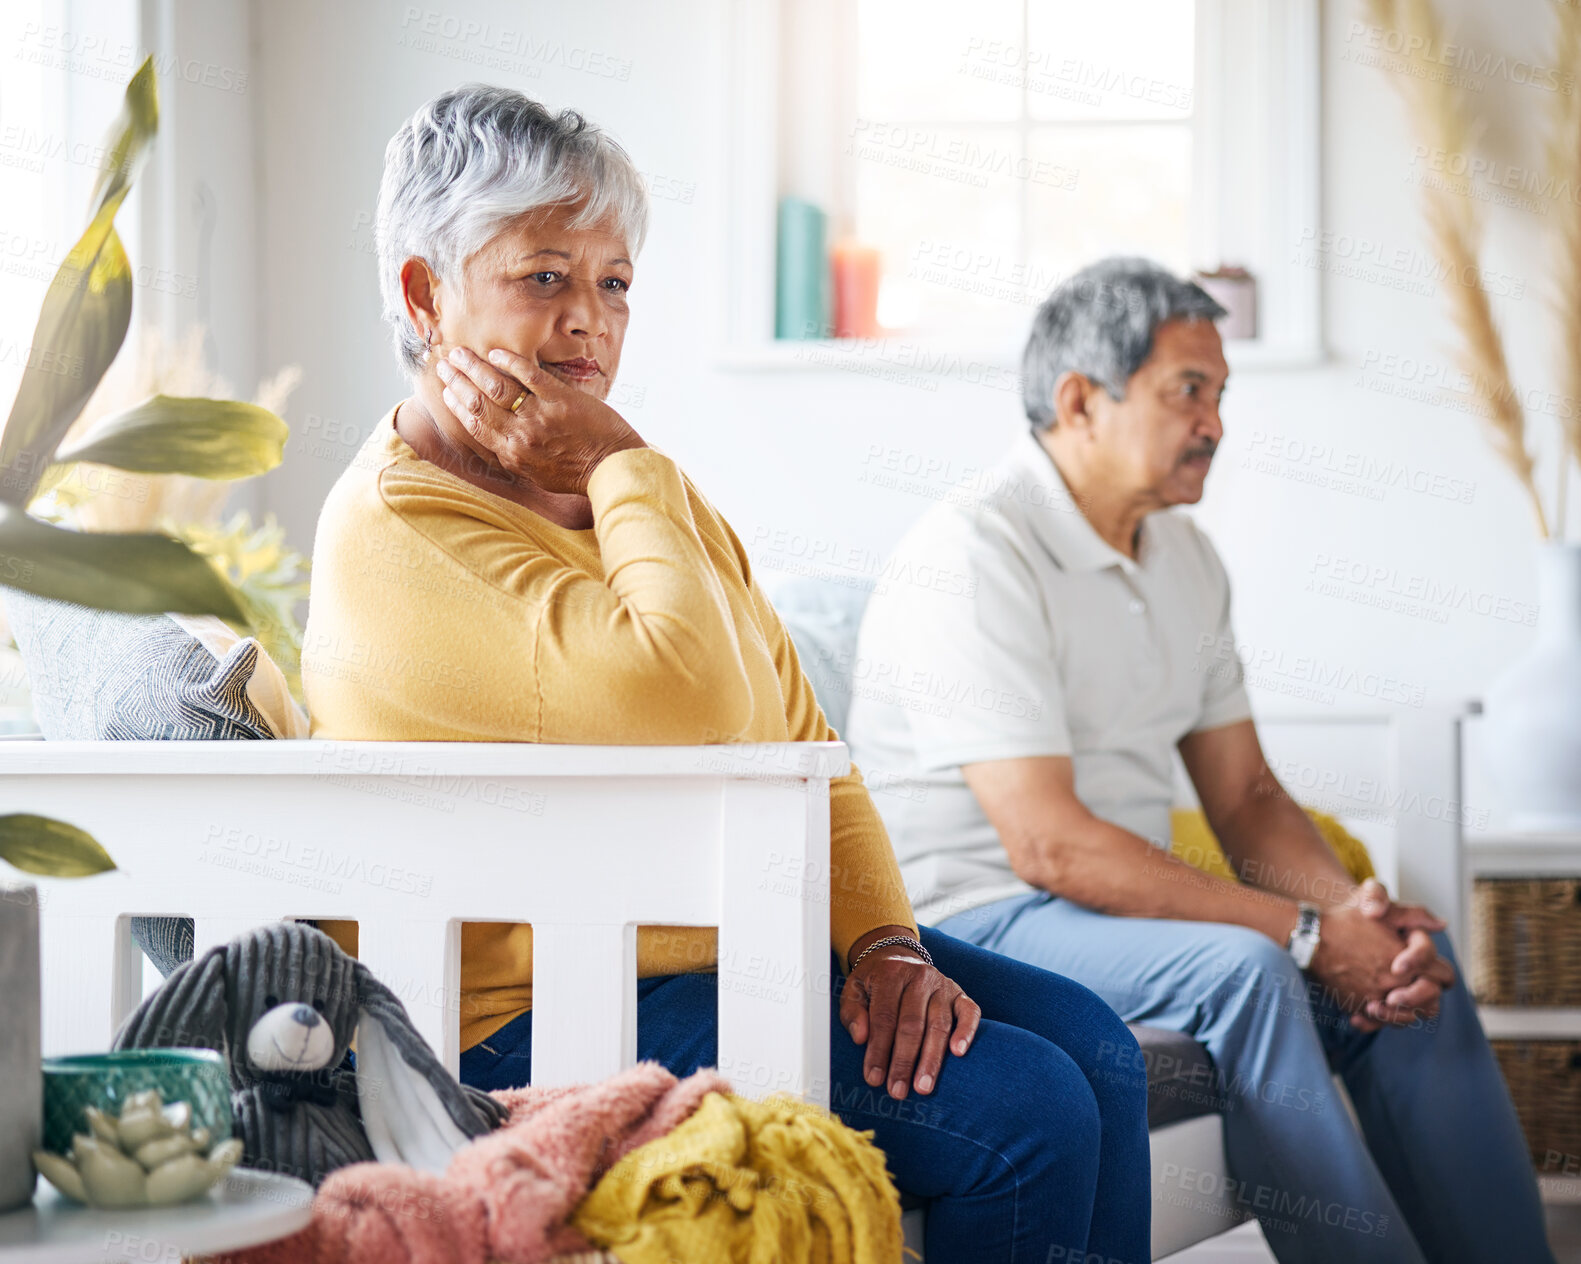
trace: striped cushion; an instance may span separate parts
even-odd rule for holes
[[[165,615],[133,615],[100,611],[7,589],[4,598],[10,625],[27,670],[37,721],[47,740],[191,740],[268,739],[274,736],[266,719],[248,698],[248,684],[264,652],[254,638],[239,639],[219,661],[196,637]]]

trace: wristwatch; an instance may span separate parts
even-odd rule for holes
[[[1303,900],[1299,905],[1298,921],[1287,942],[1287,948],[1299,969],[1306,970],[1310,965],[1320,942],[1320,931],[1321,917],[1318,905]]]

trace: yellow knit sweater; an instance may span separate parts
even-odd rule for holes
[[[587,744],[684,744],[834,740],[781,621],[755,581],[744,548],[729,526],[669,457],[652,447],[617,452],[598,465],[587,487],[596,525],[586,530],[567,529],[419,458],[394,429],[392,408],[331,490],[318,522],[301,673],[314,737],[342,740],[516,741]],[[881,924],[915,925],[892,848],[857,768],[831,785],[831,940],[843,963],[854,940]],[[471,1047],[531,1007],[532,937],[529,925],[470,922],[462,933],[461,1045]],[[717,932],[695,928],[640,928],[637,965],[642,976],[714,968]],[[352,923],[321,923],[349,951],[355,943]]]

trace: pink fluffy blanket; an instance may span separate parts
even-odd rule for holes
[[[645,1063],[594,1084],[539,1090],[527,1088],[496,1093],[512,1112],[502,1128],[458,1151],[443,1177],[394,1164],[360,1163],[336,1171],[318,1188],[310,1226],[294,1237],[218,1258],[228,1264],[536,1264],[561,1254],[591,1249],[588,1242],[567,1219],[598,1179],[628,1151],[666,1134],[691,1115],[708,1092],[730,1092],[728,1082],[710,1070],[679,1080],[657,1064]]]

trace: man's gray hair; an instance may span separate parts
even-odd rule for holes
[[[398,356],[410,373],[420,373],[426,345],[406,313],[400,273],[406,259],[421,256],[440,279],[459,285],[464,263],[517,215],[550,205],[582,202],[573,224],[581,229],[610,219],[635,259],[647,230],[648,201],[643,179],[622,147],[572,109],[555,114],[518,91],[482,84],[468,84],[440,95],[417,110],[387,143],[374,232],[384,317],[393,327]]]
[[[1172,319],[1217,319],[1226,311],[1197,284],[1181,279],[1153,261],[1138,257],[1110,257],[1085,267],[1061,282],[1037,310],[1022,364],[1024,407],[1034,429],[1046,429],[1055,422],[1054,393],[1059,376],[1071,370],[1102,386],[1113,399],[1123,399],[1127,382],[1150,355],[1157,327]]]

